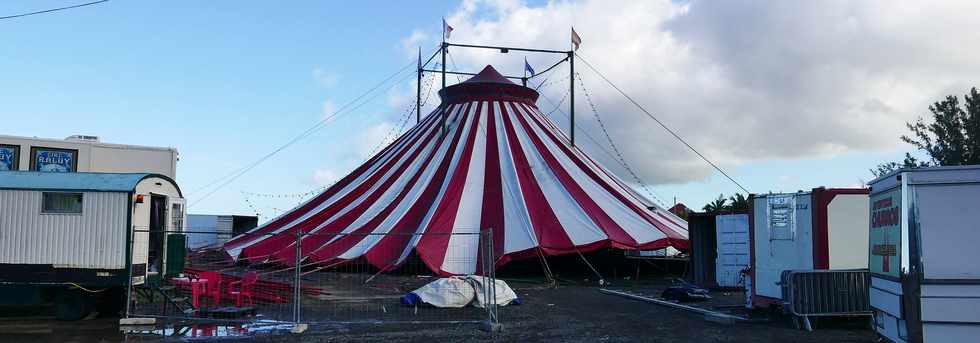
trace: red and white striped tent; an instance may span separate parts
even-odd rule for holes
[[[687,222],[645,199],[579,149],[572,147],[563,132],[536,106],[537,91],[512,83],[489,66],[469,80],[440,90],[446,116],[436,109],[409,131],[324,192],[284,214],[226,243],[224,249],[235,258],[295,265],[297,232],[309,233],[300,244],[303,264],[315,263],[330,264],[361,259],[381,269],[396,268],[414,253],[433,271],[442,275],[475,273],[479,268],[479,235],[463,234],[491,230],[497,267],[518,258],[586,252],[605,247],[649,250],[669,247],[687,249]]]

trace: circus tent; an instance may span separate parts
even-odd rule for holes
[[[439,91],[443,106],[422,118],[421,122],[328,189],[286,213],[226,243],[223,248],[233,257],[254,262],[270,262],[286,264],[329,263],[362,260],[382,269],[397,267],[415,253],[432,271],[442,275],[475,273],[478,269],[479,236],[473,233],[492,230],[493,254],[497,267],[518,258],[588,252],[605,247],[648,250],[670,247],[684,250],[688,247],[686,222],[636,193],[623,181],[571,144],[565,135],[536,105],[537,91],[512,83],[489,66],[470,79]],[[303,237],[298,250],[295,244],[298,236]]]

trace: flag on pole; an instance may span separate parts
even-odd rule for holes
[[[453,27],[449,25],[448,24],[444,18],[443,17],[442,23],[443,21],[443,27],[444,37],[445,39],[449,39],[453,30]]]
[[[536,75],[535,71],[527,61],[525,57],[525,71],[531,75],[532,77]]]
[[[571,41],[574,46],[574,50],[576,50],[577,51],[582,41],[580,37],[572,27],[571,34]]]

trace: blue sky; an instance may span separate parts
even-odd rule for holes
[[[479,39],[467,36],[465,30],[476,31],[481,20],[502,22],[509,16],[522,13],[503,5],[486,5],[503,10],[487,18],[475,18],[455,2],[353,2],[111,1],[104,4],[56,13],[0,21],[0,102],[1,134],[61,138],[74,134],[97,134],[105,142],[176,147],[179,151],[178,182],[188,195],[192,213],[259,213],[266,219],[300,200],[248,196],[241,193],[295,194],[310,191],[356,167],[386,132],[402,118],[414,76],[364,106],[329,123],[315,133],[263,163],[201,202],[197,198],[206,193],[200,187],[253,161],[286,142],[374,84],[413,60],[411,43],[430,45],[437,38],[441,15],[457,20],[461,39]],[[893,142],[874,145],[844,144],[845,148],[818,151],[802,149],[800,154],[750,154],[721,162],[732,175],[754,192],[792,191],[820,186],[852,186],[872,178],[867,169],[884,160],[898,160],[907,147],[897,144],[898,127],[910,114],[923,114],[932,92],[913,103],[915,109],[885,126]],[[668,203],[676,199],[698,208],[720,193],[731,194],[737,189],[710,170],[702,177],[655,185],[653,190]],[[74,1],[16,1],[0,3],[0,16],[78,3]],[[652,135],[667,135],[634,110],[609,106],[629,118],[629,122]],[[694,144],[723,156],[729,143],[701,136]],[[671,112],[671,107],[657,107],[656,92],[643,88],[631,88],[635,97],[655,99],[646,104],[655,112]],[[572,15],[573,24],[583,26],[586,45],[599,39],[581,14]],[[631,148],[630,160],[645,160],[644,151],[660,151],[657,145]],[[625,102],[612,93],[596,91],[599,104]],[[962,93],[957,79],[934,88],[936,95],[948,90]],[[516,2],[515,6],[543,10],[561,7],[553,4]],[[698,136],[699,130],[676,119],[681,135]],[[661,183],[654,179],[659,174],[642,172],[649,183]],[[584,129],[599,138],[596,126],[586,124]],[[456,57],[464,65],[474,65],[462,54]],[[671,154],[690,154],[674,145]],[[583,53],[598,57],[600,52],[583,49]],[[743,132],[745,138],[765,132]],[[643,168],[649,164],[638,161],[634,167]],[[630,144],[629,135],[618,144]],[[681,38],[683,27],[673,30]],[[602,87],[594,79],[591,87]]]

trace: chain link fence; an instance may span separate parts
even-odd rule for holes
[[[412,249],[405,249],[427,234],[371,233],[367,234],[314,232],[269,234],[262,238],[274,240],[280,248],[266,256],[252,256],[248,259],[236,260],[221,248],[224,238],[219,233],[189,229],[178,231],[159,231],[137,228],[129,241],[130,279],[126,309],[126,317],[150,317],[178,320],[203,319],[236,322],[257,322],[305,324],[378,324],[473,323],[494,328],[498,322],[496,302],[487,300],[498,299],[496,286],[492,230],[456,230],[439,238],[446,243],[443,266],[430,266]],[[444,277],[451,277],[458,284],[469,285],[474,301],[467,306],[456,308],[435,307],[411,300],[408,294]],[[449,298],[456,297],[464,290],[443,286],[427,288],[432,295]],[[454,276],[437,274],[434,270],[468,270],[467,275]],[[375,245],[381,242],[399,242],[390,249],[378,249]],[[343,253],[327,252],[325,246],[344,246]],[[187,244],[189,238],[198,246],[190,250]]]

